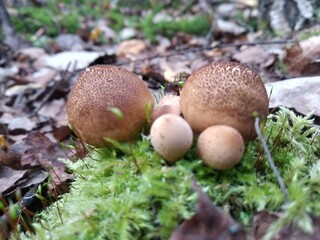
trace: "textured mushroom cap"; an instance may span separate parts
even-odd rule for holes
[[[167,162],[174,162],[182,158],[188,151],[191,147],[193,140],[193,133],[191,128],[187,122],[181,117],[173,114],[164,114],[155,120],[151,127],[150,132],[151,143],[157,153],[158,152]]]
[[[132,141],[141,130],[146,121],[146,106],[149,102],[152,111],[154,103],[153,97],[144,82],[137,76],[126,69],[114,66],[104,65],[97,65],[88,68],[80,74],[68,97],[67,106],[67,114],[68,120],[77,136],[83,141],[94,146],[101,147],[107,145],[103,138],[106,137],[119,141]],[[123,120],[112,111],[113,108],[118,108],[123,116]]]
[[[223,125],[216,125],[208,128],[202,132],[199,136],[197,144],[197,152],[199,157],[203,160],[205,164],[215,169],[221,170],[230,168],[237,164],[240,160],[243,155],[245,147],[244,145],[244,141],[240,133],[235,129],[229,126]]]
[[[162,115],[171,113],[179,116],[181,115],[180,98],[180,96],[173,95],[169,94],[170,95],[165,95],[159,102],[158,104],[154,109],[152,113],[151,118],[151,119],[153,123],[156,119]]]
[[[264,118],[268,115],[268,96],[264,85],[258,74],[251,68],[241,64],[233,62],[216,62],[203,67],[191,74],[187,80],[182,90],[180,97],[181,109],[184,116],[194,131],[199,133],[210,126],[219,124],[223,124],[231,126],[237,129],[241,134],[245,140],[255,139],[256,135],[254,128],[254,120],[253,113],[257,112],[259,117]]]

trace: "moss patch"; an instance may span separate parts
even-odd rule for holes
[[[312,231],[312,222],[309,217],[310,212],[320,217],[319,191],[320,187],[320,143],[318,130],[312,125],[312,121],[309,116],[302,118],[283,108],[275,114],[271,114],[263,130],[274,160],[284,180],[289,192],[290,203],[284,206],[284,198],[279,188],[274,175],[269,167],[259,142],[255,141],[248,143],[244,157],[235,168],[225,171],[216,171],[204,166],[196,156],[194,147],[188,154],[185,159],[169,167],[153,150],[147,137],[143,136],[135,145],[121,144],[110,149],[106,148],[92,151],[87,159],[75,162],[65,161],[77,177],[71,188],[71,192],[62,196],[60,200],[44,211],[37,215],[34,221],[37,235],[29,235],[35,239],[167,239],[174,229],[185,219],[193,215],[197,196],[191,189],[191,180],[194,178],[214,203],[222,207],[239,222],[248,227],[250,219],[254,213],[260,210],[278,210],[281,206],[285,213],[273,226],[271,230],[275,231],[282,226],[292,222],[306,231]],[[28,235],[21,235],[21,239],[28,239]]]

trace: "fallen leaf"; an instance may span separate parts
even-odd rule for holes
[[[15,170],[9,167],[5,166],[0,166],[0,192],[1,194],[13,186],[19,179],[23,178],[27,171],[28,170]]]
[[[83,50],[86,46],[86,44],[78,35],[72,34],[62,33],[64,34],[60,34],[56,37],[55,42],[58,48],[58,49],[66,51],[67,50],[75,51],[79,51]]]
[[[29,83],[31,84],[20,85],[16,85],[6,89],[5,93],[4,94],[5,96],[10,97],[18,95],[23,94],[28,90],[34,90],[39,89],[43,87],[42,84],[38,83]]]
[[[19,50],[18,54],[26,55],[28,57],[33,61],[37,59],[46,54],[44,49],[43,48],[31,47],[29,48],[24,48]]]
[[[50,56],[46,55],[41,57],[35,61],[34,66],[39,69],[45,67],[50,67],[59,70],[63,69],[61,70],[67,69],[68,64],[71,64],[71,69],[73,69],[77,70],[86,68],[87,66],[102,54],[102,53],[98,52],[80,51],[66,51],[64,52],[58,53]]]
[[[198,186],[194,187],[194,188],[198,194],[198,201],[196,210],[196,214],[190,219],[183,222],[173,233],[170,238],[170,240],[195,240],[193,239],[202,240],[214,239],[235,240],[242,240],[247,239],[245,230],[220,208],[212,204],[211,200],[208,197]]]
[[[145,42],[141,40],[135,39],[130,39],[132,40],[128,40],[121,42],[118,48],[117,53],[118,56],[122,55],[127,57],[131,59],[136,55],[140,53],[147,48],[147,46]]]
[[[45,86],[47,85],[49,81],[53,80],[56,75],[57,75],[57,71],[51,68],[45,68],[47,67],[43,68],[42,68],[35,72],[29,77],[29,81],[40,84],[43,86]]]
[[[66,103],[65,99],[61,99],[54,100],[46,103],[39,111],[38,114],[55,120],[55,126],[58,127],[63,126],[67,126],[67,118]]]
[[[4,135],[2,134],[0,134],[0,149],[5,150],[8,148],[8,143]]]
[[[17,131],[30,131],[35,128],[37,124],[29,118],[25,116],[20,116],[22,117],[16,117],[12,119],[8,125],[8,129],[10,132]]]
[[[241,49],[241,51],[233,55],[233,58],[241,63],[246,64],[261,65],[268,61],[269,61],[270,58],[272,58],[274,62],[274,56],[269,54],[266,50],[259,46],[255,46],[251,47],[246,47]]]
[[[298,111],[306,115],[313,111],[316,115],[320,116],[320,77],[305,77],[299,78],[288,79],[281,81],[270,83],[265,84],[269,96],[271,93],[269,107],[273,108],[282,105],[288,107],[293,107]]]
[[[320,36],[315,36],[305,40],[301,41],[290,48],[287,51],[286,57],[284,58],[284,62],[289,73],[296,76],[301,74],[301,73],[307,66],[315,61],[319,58],[320,52]]]
[[[21,156],[18,154],[11,152],[4,151],[3,149],[0,149],[0,165],[4,166],[8,166],[14,169],[18,169],[16,170],[22,169],[21,162]]]
[[[294,225],[285,226],[270,239],[272,240],[290,240],[294,239],[305,240],[314,240],[319,239],[320,233],[320,218],[315,216],[310,215],[313,225],[313,232],[310,234],[306,233],[298,227]],[[253,235],[254,239],[259,240],[263,240],[270,226],[281,217],[282,213],[280,212],[272,212],[262,211],[257,213],[253,216],[252,225]]]
[[[228,21],[221,19],[217,19],[216,22],[216,31],[217,31],[224,34],[230,34],[234,36],[238,36],[246,32],[247,30],[243,27],[234,22],[230,21]]]

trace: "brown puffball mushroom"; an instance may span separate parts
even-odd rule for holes
[[[200,133],[207,128],[213,125],[222,124],[228,125],[237,129],[241,134],[245,141],[254,139],[256,135],[254,128],[254,120],[253,113],[256,112],[263,120],[268,114],[268,96],[264,85],[258,74],[251,68],[241,64],[233,62],[216,62],[203,67],[191,74],[187,80],[182,90],[180,97],[181,108],[183,116],[195,132]]]
[[[204,130],[199,136],[197,143],[197,153],[200,159],[202,159],[205,164],[214,169],[222,170],[230,168],[237,164],[240,160],[243,155],[245,147],[244,145],[244,141],[240,133],[235,129],[229,126],[225,125],[214,125]]]
[[[154,109],[151,116],[151,121],[153,122],[159,117],[162,115],[171,113],[172,114],[179,115],[177,116],[181,115],[180,98],[180,97],[176,95],[169,94],[167,95],[166,95],[162,98],[161,99],[158,104]]]
[[[172,163],[182,158],[188,151],[191,147],[193,140],[193,133],[191,128],[187,122],[181,117],[173,114],[164,114],[155,120],[151,127],[150,132],[151,143],[155,150],[157,152],[168,162]]]
[[[94,146],[101,147],[108,145],[104,139],[105,137],[120,141],[131,141],[139,134],[146,121],[147,104],[151,108],[150,111],[152,111],[154,103],[153,97],[146,85],[140,78],[133,73],[123,68],[109,65],[97,65],[88,68],[80,74],[68,97],[67,106],[67,115],[69,123],[77,136],[84,142]],[[120,114],[116,114],[115,109],[120,110]]]

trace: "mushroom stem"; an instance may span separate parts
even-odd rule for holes
[[[269,164],[277,180],[283,195],[284,195],[285,202],[286,204],[290,202],[289,200],[288,191],[284,183],[283,179],[280,174],[273,160],[269,149],[266,143],[266,141],[264,137],[261,132],[260,127],[260,121],[259,117],[256,117],[255,120],[255,129],[259,139],[262,144],[264,150]]]

